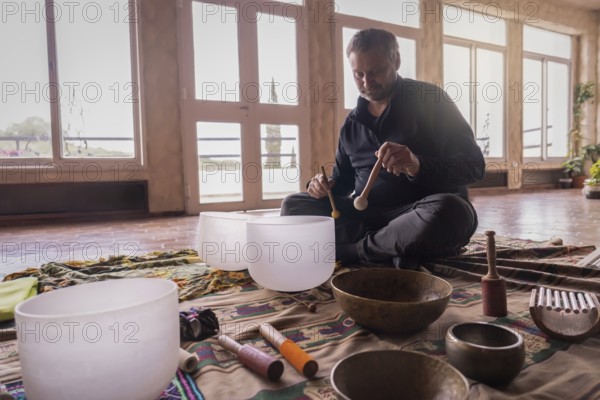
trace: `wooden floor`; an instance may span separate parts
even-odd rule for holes
[[[57,221],[25,226],[0,228],[0,276],[27,267],[35,267],[51,261],[82,260],[95,260],[116,255],[140,255],[151,251],[174,250],[185,248],[197,248],[197,216],[184,216],[180,217],[150,218],[133,220],[66,223]],[[493,193],[473,193],[471,199],[479,215],[479,233],[492,228],[499,235],[514,238],[544,241],[560,237],[565,244],[582,245],[600,245],[600,200],[586,200],[578,189],[554,190]]]

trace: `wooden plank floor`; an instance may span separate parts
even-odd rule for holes
[[[27,267],[36,267],[51,261],[82,260],[95,260],[116,255],[139,255],[152,251],[175,250],[183,248],[197,248],[197,216],[183,216],[179,217],[151,218],[131,220],[66,223],[57,221],[24,226],[0,228],[0,276]],[[600,245],[600,200],[586,200],[578,189],[493,193],[477,193],[472,195],[472,201],[479,215],[479,233],[489,229],[495,230],[498,235],[521,239],[546,240],[561,238],[565,244],[582,245]]]

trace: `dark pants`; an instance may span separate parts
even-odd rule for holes
[[[370,263],[393,263],[396,267],[415,268],[420,261],[437,256],[458,254],[461,248],[467,244],[477,227],[477,215],[471,204],[457,195],[444,193],[428,196],[414,203],[398,207],[389,207],[369,206],[365,211],[359,211],[354,208],[352,198],[344,197],[335,197],[336,205],[342,216],[335,221],[336,249],[337,255],[354,253],[359,261]],[[297,193],[286,197],[282,202],[281,215],[313,215],[330,216],[332,210],[328,198],[315,199],[306,193]]]

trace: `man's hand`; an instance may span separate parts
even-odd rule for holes
[[[375,154],[378,158],[382,159],[383,163],[382,167],[386,169],[389,172],[397,176],[401,174],[405,174],[412,177],[416,176],[420,170],[420,163],[418,157],[416,157],[408,147],[397,143],[385,142]]]
[[[335,181],[326,177],[326,176],[322,174],[317,174],[319,175],[314,176],[309,183],[307,191],[310,196],[317,199],[327,196],[327,190],[330,190],[335,185]]]

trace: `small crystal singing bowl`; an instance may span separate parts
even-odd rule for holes
[[[483,322],[477,323],[462,323],[451,326],[446,333],[445,343],[449,362],[459,370],[467,377],[492,386],[505,385],[518,375],[523,365],[525,357],[524,341],[521,335],[507,328]]]

